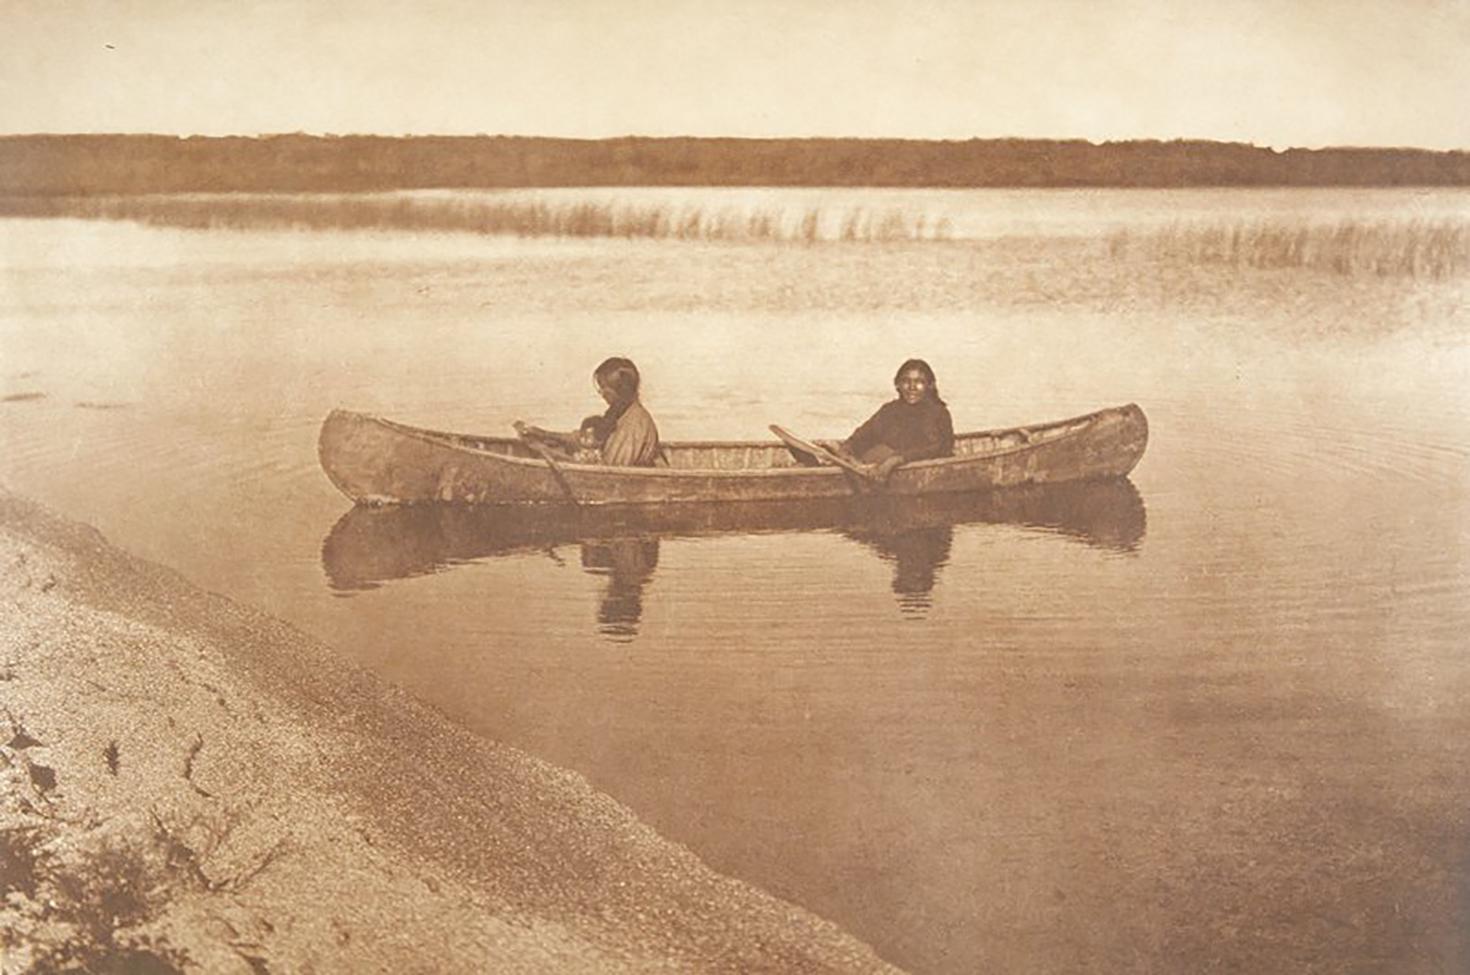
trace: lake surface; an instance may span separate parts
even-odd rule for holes
[[[1224,191],[764,191],[759,207],[898,210],[950,221],[946,239],[819,242],[519,238],[386,229],[184,228],[89,220],[0,220],[0,479],[206,587],[283,616],[478,731],[578,772],[715,867],[831,918],[912,972],[1453,971],[1470,965],[1470,281],[1196,264],[1116,251],[1109,239],[1180,222],[1470,220],[1470,192]],[[816,437],[840,437],[892,395],[892,371],[912,354],[930,361],[960,430],[1025,424],[1137,401],[1150,417],[1151,445],[1130,480],[1063,494],[961,500],[896,514],[837,508],[708,514],[686,523],[615,521],[581,532],[470,513],[353,511],[318,470],[314,438],[326,411],[342,405],[437,429],[503,434],[515,418],[562,428],[599,409],[589,373],[607,354],[631,355],[644,371],[644,399],[667,439],[764,439],[770,422]],[[718,205],[749,203],[749,191],[679,191]],[[615,191],[566,191],[547,198],[605,200]],[[675,191],[632,191],[655,206]]]

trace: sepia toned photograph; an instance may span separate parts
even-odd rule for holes
[[[4,0],[0,29],[0,975],[490,973],[1447,975],[1470,965],[1470,0],[250,0]]]

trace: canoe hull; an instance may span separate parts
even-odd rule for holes
[[[320,463],[332,483],[355,503],[370,505],[432,503],[467,504],[586,504],[627,505],[800,500],[847,497],[871,490],[902,497],[1127,476],[1140,459],[1147,444],[1148,424],[1140,407],[1128,405],[1052,424],[963,435],[956,441],[969,450],[953,457],[905,465],[881,488],[838,468],[800,466],[780,443],[666,444],[675,465],[657,468],[618,468],[563,463],[554,468],[509,438],[482,438],[418,429],[361,413],[335,409],[324,422],[318,444]],[[701,467],[699,457],[736,456],[744,466]]]

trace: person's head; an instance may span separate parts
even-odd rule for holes
[[[943,403],[938,390],[934,372],[926,361],[915,358],[906,361],[900,366],[894,377],[894,385],[900,397],[906,404],[913,405],[932,398],[936,402]]]
[[[578,441],[585,448],[592,448],[599,447],[606,440],[605,433],[606,425],[605,418],[601,415],[594,415],[583,418],[578,433]]]
[[[610,357],[600,364],[594,372],[594,380],[600,394],[610,406],[626,406],[638,398],[640,379],[638,369],[631,360],[621,357]]]

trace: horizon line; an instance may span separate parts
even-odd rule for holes
[[[689,140],[731,142],[892,142],[935,144],[961,144],[979,142],[1035,142],[1065,144],[1084,144],[1095,147],[1134,143],[1182,143],[1237,146],[1274,152],[1354,150],[1460,154],[1470,152],[1470,147],[1440,148],[1399,144],[1355,144],[1283,145],[1198,136],[1133,136],[1096,140],[1079,136],[1014,136],[929,137],[858,135],[820,135],[774,136],[680,134],[666,135],[627,134],[603,136],[580,136],[518,133],[460,132],[338,132],[293,130],[289,131],[190,133],[158,131],[41,131],[0,133],[0,139],[91,137],[132,137],[190,139],[267,139],[284,137],[410,139],[534,139],[591,143],[641,140],[654,141]]]

